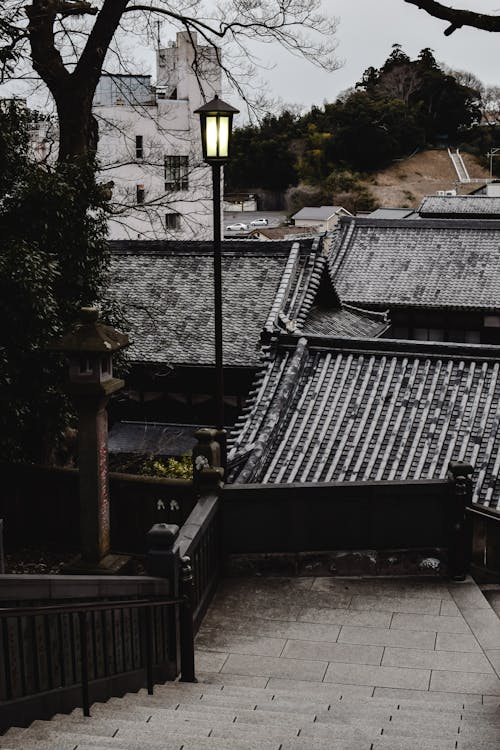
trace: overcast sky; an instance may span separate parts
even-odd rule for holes
[[[453,68],[469,70],[475,74],[486,84],[500,84],[500,34],[464,28],[447,37],[442,34],[447,24],[400,0],[331,0],[323,5],[339,19],[337,55],[345,63],[338,71],[326,73],[275,48],[262,46],[262,55],[270,61],[274,57],[277,64],[274,70],[263,73],[269,82],[270,92],[289,103],[303,104],[308,108],[313,104],[321,105],[324,100],[333,101],[339,93],[359,80],[364,70],[371,65],[378,68],[386,59],[393,43],[400,43],[409,56],[414,58],[424,46],[433,49],[437,60]],[[500,0],[471,0],[467,1],[449,0],[448,5],[484,12],[500,12]]]
[[[324,101],[334,101],[337,95],[360,79],[364,70],[371,65],[380,67],[389,54],[393,43],[400,43],[407,54],[413,59],[424,46],[433,49],[437,60],[453,68],[470,70],[486,84],[500,84],[500,35],[466,28],[458,30],[448,37],[442,34],[447,24],[400,0],[324,0],[324,10],[339,20],[337,57],[344,63],[340,69],[331,73],[326,73],[301,59],[293,57],[277,45],[256,45],[255,51],[266,67],[274,65],[274,69],[262,71],[261,76],[267,80],[266,91],[271,98],[279,99],[286,104],[297,104],[308,110],[313,104],[322,105]],[[442,0],[453,7],[469,8],[481,12],[500,13],[500,0]],[[155,74],[155,55],[153,50],[148,52],[144,50],[138,56],[139,60],[136,72]],[[161,36],[162,45],[175,37],[175,31],[164,23]],[[239,104],[234,94],[224,90],[223,94],[234,104]],[[0,87],[0,96],[8,95],[11,86]],[[243,112],[239,119],[241,124]]]

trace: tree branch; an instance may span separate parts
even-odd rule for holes
[[[104,60],[109,47],[129,0],[105,0],[102,8],[98,14],[85,46],[73,74],[74,79],[85,84],[89,91],[94,91],[100,77]]]
[[[32,55],[33,67],[53,93],[60,88],[61,84],[68,81],[70,75],[64,65],[61,55],[55,46],[54,33],[54,25],[57,13],[53,2],[41,0],[33,0],[32,4],[24,8],[29,21],[28,32]]]
[[[500,16],[477,13],[472,11],[452,8],[434,0],[403,0],[408,4],[412,4],[423,10],[433,17],[449,22],[450,26],[445,29],[444,34],[448,36],[456,30],[464,26],[467,26],[491,32],[500,32]]]
[[[55,0],[55,4],[57,7],[57,12],[64,17],[72,15],[83,15],[87,14],[92,15],[97,15],[98,10],[85,0]]]

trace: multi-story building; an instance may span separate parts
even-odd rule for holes
[[[209,167],[202,162],[198,115],[193,112],[221,90],[221,72],[215,48],[197,44],[196,34],[177,33],[176,41],[157,52],[157,83],[151,86],[151,77],[147,75],[103,75],[99,83],[94,99],[94,112],[99,124],[99,141],[98,156],[101,163],[103,180],[114,182],[112,204],[113,216],[110,222],[110,239],[209,239],[212,235],[211,177]]]

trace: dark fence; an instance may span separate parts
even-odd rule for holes
[[[177,543],[177,548],[181,559],[185,557],[189,558],[192,571],[192,603],[194,627],[197,632],[218,583],[221,567],[221,543],[220,504],[217,495],[211,494],[200,498],[198,502],[181,530]]]
[[[91,702],[140,688],[145,684],[174,678],[178,672],[177,640],[169,605],[164,601],[171,595],[169,582],[160,579],[123,577],[119,578],[56,576],[7,576],[0,578],[0,654],[0,732],[12,725],[26,725],[35,718],[48,718],[58,712],[66,712],[82,704],[81,689],[82,676],[88,679],[87,699]],[[35,609],[43,604],[45,609]]]
[[[450,475],[448,480],[391,482],[338,482],[315,484],[259,485],[226,485],[223,490],[223,551],[230,555],[316,552],[342,550],[427,549],[441,548],[446,550],[451,575],[462,577],[470,551],[469,531],[465,522],[465,507],[471,496],[470,481],[466,472],[461,483],[459,475]]]
[[[216,493],[209,493],[200,497],[195,507],[181,530],[176,525],[158,524],[153,527],[148,535],[148,549],[147,564],[150,574],[167,578],[171,583],[171,588],[175,596],[179,593],[188,599],[191,611],[191,625],[196,633],[216,588],[221,568],[220,521],[219,501]]]
[[[0,473],[3,489],[0,504],[0,517],[4,519],[4,535],[6,551],[12,551],[21,547],[42,545],[62,551],[79,549],[79,526],[78,474],[77,470],[38,466],[9,464],[0,466]],[[192,483],[186,480],[166,479],[123,474],[110,473],[110,503],[111,543],[113,551],[142,553],[147,532],[154,523],[163,522],[182,525],[195,505],[196,500]]]

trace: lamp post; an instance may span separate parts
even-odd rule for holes
[[[223,358],[222,299],[221,229],[221,166],[229,160],[230,154],[233,115],[240,111],[216,97],[212,100],[194,111],[200,115],[203,160],[212,166],[213,204],[214,281],[215,362],[216,390],[215,394],[216,408],[216,427],[220,436],[222,463],[225,467],[224,407]]]

